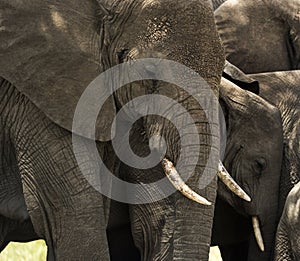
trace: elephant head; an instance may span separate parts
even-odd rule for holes
[[[232,256],[240,254],[240,259],[247,260],[266,260],[271,258],[277,221],[279,186],[281,169],[282,151],[283,143],[281,119],[279,110],[253,92],[259,91],[258,82],[244,75],[240,71],[227,63],[223,74],[231,80],[222,78],[220,93],[220,101],[226,118],[227,130],[227,143],[224,160],[224,164],[231,173],[233,178],[242,186],[251,198],[251,202],[242,201],[234,195],[226,190],[223,184],[218,185],[218,195],[220,199],[216,207],[214,230],[214,242],[219,244],[225,260],[226,256]],[[238,249],[240,242],[244,242],[242,246],[244,250]],[[222,229],[227,232],[220,237],[220,233]],[[233,244],[238,248],[234,250]]]
[[[299,68],[299,36],[300,28],[299,17],[300,0],[289,1],[284,3],[278,0],[229,0],[220,6],[215,12],[216,25],[225,48],[226,59],[246,73],[252,73],[289,70]]]
[[[260,82],[260,96],[276,107],[277,107],[280,112],[282,120],[284,142],[281,180],[280,185],[280,198],[279,202],[280,206],[279,216],[280,216],[288,193],[300,180],[299,172],[300,168],[298,157],[299,139],[299,125],[300,109],[299,105],[300,97],[300,89],[299,85],[300,75],[300,70],[295,70],[291,71],[273,72],[254,74],[250,77]]]
[[[78,103],[86,87],[101,73],[116,65],[126,62],[130,65],[141,58],[157,58],[155,62],[142,67],[152,78],[127,84],[108,97],[98,116],[95,126],[95,136],[99,152],[104,162],[102,166],[109,165],[114,174],[134,183],[144,184],[163,177],[165,171],[174,184],[185,196],[210,204],[197,194],[203,195],[214,204],[216,193],[216,179],[203,189],[198,188],[198,183],[209,157],[209,149],[218,153],[218,148],[212,145],[213,136],[204,111],[192,96],[170,83],[155,79],[161,58],[171,60],[188,67],[201,76],[217,96],[224,62],[223,51],[214,23],[210,1],[172,1],[120,0],[57,1],[51,2],[37,0],[31,1],[11,1],[3,0],[0,4],[1,23],[0,64],[0,74],[5,80],[0,89],[4,109],[1,117],[12,141],[21,177],[26,204],[36,232],[46,240],[50,251],[49,258],[71,259],[77,257],[108,260],[106,229],[110,213],[109,200],[96,193],[82,176],[78,164],[90,171],[99,162],[88,154],[92,137],[85,132],[87,125],[81,124],[78,132],[73,129],[73,117]],[[180,193],[176,193],[171,196],[148,204],[129,205],[134,242],[141,252],[142,260],[181,259],[207,259],[210,239],[213,213],[213,206],[200,206]],[[173,167],[179,158],[180,146],[177,133],[168,120],[150,115],[143,117],[132,127],[130,147],[140,156],[147,156],[150,151],[161,151],[160,140],[151,137],[163,137],[167,146],[164,160],[152,169],[127,171],[127,164],[121,164],[113,152],[114,132],[118,130],[119,124],[112,128],[115,115],[133,98],[149,94],[164,95],[174,100],[188,111],[196,123],[197,135],[201,143],[195,171],[186,186]],[[87,108],[100,102],[101,98],[112,90],[110,83],[99,86],[96,97],[100,92],[100,100],[88,100]],[[194,141],[187,138],[186,150],[191,154],[185,165],[187,169],[195,151]],[[71,136],[72,130],[74,136],[79,137],[82,150],[74,153]],[[158,189],[153,191],[145,190],[134,196],[141,198],[165,192]],[[173,77],[187,83],[192,81],[191,74],[177,74]],[[130,121],[135,109],[125,112],[123,121]],[[86,235],[89,239],[86,244],[78,244],[77,238]],[[215,175],[218,170],[218,158],[215,165],[208,170]],[[76,154],[81,155],[82,165],[75,161]],[[206,97],[199,85],[196,94]],[[118,78],[126,77],[128,71],[122,71]],[[218,119],[217,115],[213,120],[213,125],[217,127]],[[185,128],[185,120],[181,118],[181,126]],[[164,68],[172,73],[173,68]],[[7,87],[7,81],[14,85]],[[86,113],[87,120],[90,115]]]

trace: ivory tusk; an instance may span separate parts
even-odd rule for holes
[[[260,227],[259,220],[257,216],[253,216],[252,219],[252,223],[255,237],[258,245],[261,251],[264,252],[264,243],[261,232]]]
[[[223,183],[235,194],[246,201],[250,202],[251,200],[251,199],[247,194],[234,180],[230,175],[223,165],[221,161],[219,161],[218,170],[218,176]]]
[[[208,200],[194,192],[191,188],[187,186],[178,173],[172,162],[165,158],[162,161],[162,165],[165,173],[168,178],[173,186],[179,191],[186,197],[198,203],[205,205],[210,205],[212,204]]]

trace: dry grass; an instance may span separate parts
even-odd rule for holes
[[[0,255],[0,261],[45,261],[46,259],[46,254],[47,248],[44,241],[42,240],[37,240],[39,241],[35,241],[28,243],[10,243]],[[220,256],[219,249],[216,247],[212,247],[210,253],[209,261],[222,261],[221,257]]]

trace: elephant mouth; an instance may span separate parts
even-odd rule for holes
[[[199,195],[194,191],[187,185],[185,183],[182,179],[171,161],[165,158],[162,161],[162,166],[167,177],[173,186],[186,197],[200,204],[208,206],[212,204],[205,198]],[[218,170],[217,174],[219,178],[232,192],[246,201],[251,201],[251,199],[246,193],[234,180],[227,171],[223,165],[221,161],[219,161]]]

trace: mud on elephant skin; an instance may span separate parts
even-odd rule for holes
[[[215,11],[215,18],[217,27],[224,46],[227,60],[242,70],[246,73],[253,73],[275,71],[291,70],[299,68],[299,60],[300,62],[299,49],[300,22],[299,18],[300,2],[299,0],[284,1],[276,0],[228,0]]]
[[[47,241],[49,260],[110,259],[106,232],[110,214],[110,200],[102,196],[89,184],[80,171],[72,145],[72,124],[75,107],[82,93],[91,81],[102,72],[117,64],[141,58],[163,58],[176,61],[194,70],[202,76],[217,95],[224,61],[223,51],[215,26],[210,1],[159,1],[136,0],[117,1],[76,1],[16,1],[0,0],[1,29],[0,38],[0,83],[1,134],[9,143],[19,170],[25,202],[36,233]],[[213,206],[201,206],[186,198],[179,192],[166,199],[150,204],[129,206],[132,215],[131,223],[135,245],[140,251],[142,260],[198,259],[207,260],[213,216]],[[194,99],[179,91],[169,83],[148,80],[125,86],[107,100],[97,120],[95,133],[99,153],[108,169],[116,175],[127,173],[113,152],[111,142],[111,124],[117,111],[132,98],[144,94],[155,93],[164,95],[174,99],[191,111],[196,122],[199,137],[203,144],[195,173],[188,183],[190,187],[214,204],[217,186],[216,179],[203,190],[198,189],[198,182],[208,157],[207,147],[211,147],[210,134],[207,120],[200,106],[194,106]],[[137,127],[133,136],[142,139],[141,146],[147,145],[150,137],[161,133],[167,144],[167,157],[176,163],[178,156],[178,141],[175,134],[168,132],[168,123],[160,118],[146,117]],[[90,153],[92,141],[80,133],[75,133],[81,144],[79,155],[85,160],[84,166],[92,172],[101,163]],[[163,169],[159,166],[151,171],[139,172],[142,176],[125,176],[130,182],[143,183],[151,175],[155,178],[164,176]],[[109,86],[100,86],[105,95],[108,91]],[[217,173],[217,165],[209,171]]]
[[[283,142],[282,124],[279,110],[256,94],[259,90],[258,83],[255,79],[248,77],[236,68],[227,63],[223,75],[230,80],[222,78],[220,90],[220,102],[226,117],[227,129],[227,144],[225,153],[224,164],[233,177],[252,199],[249,203],[242,201],[234,195],[226,190],[222,183],[218,185],[218,196],[215,212],[213,234],[213,243],[219,245],[224,260],[270,260],[274,245],[275,232],[277,223],[279,185],[280,180]],[[260,232],[256,227],[260,225]]]

